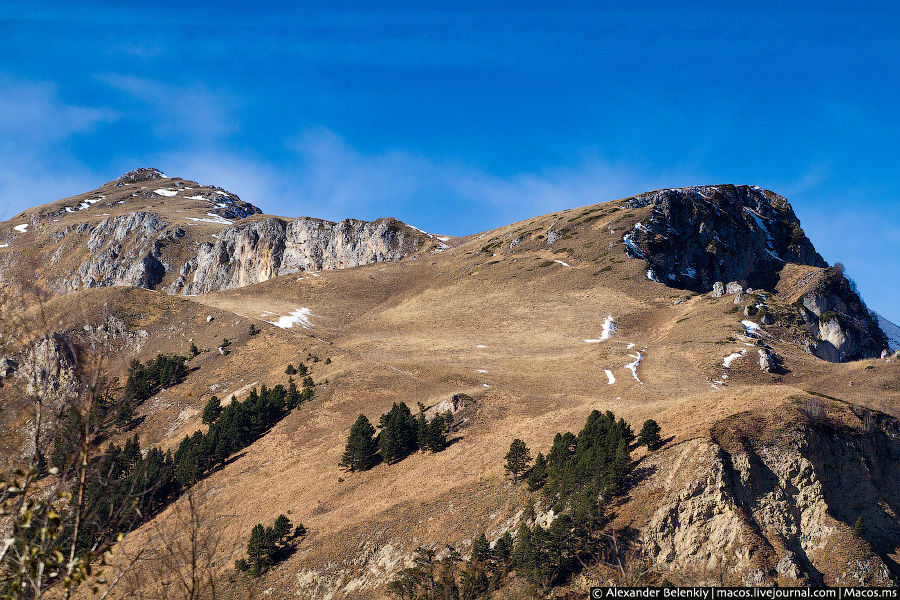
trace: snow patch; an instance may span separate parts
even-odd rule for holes
[[[585,339],[584,343],[597,343],[608,340],[612,333],[616,332],[617,330],[614,324],[614,318],[612,315],[608,315],[603,324],[600,338],[594,339]]]
[[[659,281],[656,276],[653,270],[654,269],[648,269],[647,274],[647,278],[652,281],[655,282],[659,283]]]
[[[312,315],[310,309],[303,307],[291,312],[287,315],[279,318],[275,321],[266,321],[283,329],[293,328],[294,324],[299,324],[306,329],[313,327],[313,325],[309,319]]]
[[[189,196],[185,197],[188,199],[199,200],[205,200],[207,199],[202,196],[197,195],[193,196]]]
[[[623,237],[623,241],[625,244],[628,252],[627,253],[630,257],[635,258],[645,258],[643,253],[637,248],[632,239],[633,234],[629,233]]]
[[[553,261],[565,267],[569,267],[570,265],[567,263],[561,260],[556,259]]]
[[[756,335],[760,335],[760,325],[754,322],[747,320],[740,321],[745,329],[747,336],[751,337],[755,334]]]
[[[488,347],[486,346],[481,344],[477,344],[475,347],[479,349],[484,349]]]
[[[210,223],[226,225],[230,225],[234,222],[212,213],[208,213],[206,214],[214,218],[207,219],[203,218],[188,217],[187,219],[193,221]]]
[[[25,234],[26,233],[29,226],[29,224],[25,223],[27,224],[21,224],[14,227],[13,226],[13,230],[17,231],[17,232]]]
[[[746,350],[742,348],[738,353],[734,353],[724,358],[723,363],[724,368],[730,368],[731,364],[736,360],[742,357],[746,354]]]
[[[482,374],[486,374],[488,371],[484,369],[476,369],[475,372],[482,373]]]
[[[607,369],[605,373],[608,379],[608,385],[612,385],[616,383],[616,379],[614,375],[611,371]]]
[[[7,243],[5,244],[0,244],[0,248],[8,248],[9,246],[9,244]]]
[[[637,374],[637,368],[643,359],[643,356],[639,351],[636,355],[628,355],[636,360],[631,363],[625,365],[625,367],[631,371],[634,378],[639,384],[643,384],[642,383]]]
[[[157,189],[153,191],[155,193],[162,196],[169,197],[173,197],[177,195],[177,191],[170,190],[166,189]]]

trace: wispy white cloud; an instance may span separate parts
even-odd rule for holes
[[[152,79],[120,74],[107,74],[99,78],[117,90],[144,104],[133,114],[140,126],[151,126],[158,137],[172,137],[178,145],[186,144],[195,145],[213,144],[233,133],[239,126],[234,110],[237,100],[226,92],[211,90],[204,85],[176,85]]]
[[[524,172],[501,176],[458,161],[436,159],[412,152],[394,149],[368,153],[360,151],[333,132],[323,128],[312,128],[286,142],[294,158],[280,165],[215,149],[206,152],[184,151],[164,154],[153,160],[169,173],[223,186],[270,213],[315,216],[336,220],[347,217],[370,219],[382,216],[392,216],[445,233],[460,234],[476,233],[471,227],[486,229],[516,220],[560,209],[612,200],[656,188],[706,182],[685,172],[674,173],[652,172],[608,161],[597,155],[582,156],[570,165],[533,172]]]
[[[118,117],[117,112],[104,108],[91,107],[68,103],[59,97],[55,86],[47,83],[18,80],[0,75],[0,219],[5,219],[28,207],[41,204],[84,191],[98,178],[86,164],[66,151],[64,147],[66,142],[79,135],[91,132],[104,124],[115,121]]]

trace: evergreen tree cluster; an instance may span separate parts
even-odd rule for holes
[[[396,579],[387,584],[389,593],[401,600],[474,600],[487,597],[500,587],[512,566],[513,538],[507,533],[491,545],[483,534],[475,539],[469,559],[464,561],[459,552],[449,546],[439,560],[434,550],[423,547],[416,548],[413,566],[401,571]]]
[[[291,380],[287,388],[280,384],[268,389],[264,384],[258,392],[255,387],[242,403],[232,398],[232,402],[220,410],[220,414],[210,422],[208,432],[197,431],[190,437],[185,437],[174,454],[176,476],[180,484],[186,486],[191,484],[213,469],[225,462],[229,456],[253,443],[284,416],[312,395],[313,386],[306,386],[302,393]],[[210,417],[217,411],[211,408]]]
[[[258,523],[252,530],[247,545],[247,558],[238,559],[235,563],[236,569],[256,577],[288,557],[293,548],[293,543],[296,538],[305,536],[307,530],[301,523],[293,530],[290,520],[283,513],[277,517],[272,526],[266,527]]]
[[[135,359],[130,362],[127,380],[123,392],[123,400],[139,403],[144,401],[163,389],[180,383],[187,377],[188,369],[185,363],[188,359],[184,356],[159,354],[156,358],[150,360],[144,364]]]
[[[396,463],[418,450],[436,452],[443,450],[447,445],[447,434],[452,423],[452,416],[439,414],[429,420],[425,418],[424,407],[420,405],[419,417],[414,417],[408,406],[403,402],[394,404],[389,412],[381,415],[379,422],[380,431],[376,434],[376,430],[365,415],[361,414],[351,428],[343,456],[339,465],[350,471],[360,471],[369,469],[383,461],[389,464]]]
[[[239,402],[233,398],[228,406],[222,408],[217,398],[212,397],[204,410],[204,421],[209,423],[208,432],[196,431],[193,436],[184,438],[174,454],[153,447],[143,454],[136,437],[127,441],[124,446],[109,444],[102,456],[92,460],[84,487],[85,505],[92,507],[92,511],[82,516],[82,529],[78,541],[79,551],[92,552],[115,539],[116,534],[133,530],[162,510],[191,485],[211,470],[222,464],[229,456],[251,444],[291,410],[313,395],[312,385],[299,390],[292,379],[287,387],[279,384],[272,388],[253,389],[245,401]],[[62,471],[73,468],[79,449],[76,444],[83,426],[82,420],[76,411],[63,412],[50,463]],[[74,515],[64,515],[64,534],[60,539],[60,547],[65,548],[70,541]]]
[[[397,598],[403,600],[473,600],[488,597],[503,584],[504,579],[511,570],[537,588],[539,595],[546,596],[551,588],[567,580],[587,564],[599,559],[609,552],[609,539],[602,534],[608,520],[604,508],[605,502],[626,491],[632,466],[628,448],[635,437],[628,423],[609,412],[593,411],[579,434],[557,434],[548,454],[539,453],[529,471],[530,452],[522,440],[514,440],[506,457],[508,471],[516,478],[527,472],[526,480],[533,491],[540,490],[547,507],[552,508],[556,516],[547,528],[535,522],[533,505],[527,507],[525,520],[520,525],[514,540],[508,533],[491,546],[483,534],[474,541],[470,560],[462,561],[457,552],[450,547],[440,561],[432,550],[418,549],[414,567],[404,570],[387,588]]]

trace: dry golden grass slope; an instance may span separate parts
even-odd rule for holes
[[[900,417],[900,361],[869,360],[845,364],[828,364],[801,351],[788,327],[764,327],[760,336],[784,358],[785,373],[772,375],[759,370],[756,338],[747,336],[732,295],[716,299],[671,288],[647,279],[645,261],[626,257],[621,236],[651,209],[627,211],[614,202],[554,213],[455,241],[444,251],[423,253],[398,262],[287,276],[243,288],[184,299],[138,289],[91,290],[51,301],[46,310],[71,328],[99,318],[102,308],[147,334],[136,355],[143,360],[159,351],[185,351],[191,338],[203,349],[214,348],[224,336],[234,341],[229,356],[204,351],[187,380],[142,405],[141,443],[171,447],[201,425],[199,412],[210,395],[244,394],[252,384],[285,382],[285,365],[306,360],[320,385],[316,395],[202,484],[202,501],[221,540],[217,567],[223,575],[242,554],[251,527],[285,513],[311,531],[297,553],[253,585],[272,598],[377,598],[416,546],[453,544],[464,551],[481,530],[493,538],[514,525],[526,491],[504,478],[503,457],[513,437],[523,438],[534,454],[549,447],[555,432],[580,429],[591,410],[611,410],[637,427],[648,417],[660,422],[667,446],[641,463],[652,467],[617,511],[617,522],[641,532],[643,547],[660,568],[702,579],[724,571],[731,582],[748,582],[759,569],[769,581],[791,584],[775,568],[788,551],[798,552],[790,531],[761,531],[754,507],[725,496],[716,510],[744,514],[732,524],[723,522],[704,534],[729,538],[711,551],[735,554],[726,571],[690,546],[691,529],[672,531],[683,543],[663,552],[648,528],[662,530],[654,511],[678,498],[683,511],[715,485],[714,465],[734,450],[722,441],[734,422],[758,414],[753,436],[742,438],[744,451],[763,455],[790,438],[812,391],[836,399],[823,401],[834,418],[854,430],[861,427],[848,402]],[[396,402],[433,404],[459,391],[477,399],[476,414],[448,449],[438,454],[416,454],[396,464],[348,475],[337,467],[349,428],[361,412],[374,422]],[[826,566],[850,550],[829,548],[804,551],[825,581],[837,582],[841,569]],[[269,323],[307,308],[309,325],[296,321],[287,329]],[[132,546],[174,515],[171,508],[133,536]],[[826,507],[829,528],[849,530],[841,511]],[[879,542],[877,548],[883,559],[897,561],[897,546]],[[787,265],[784,281],[812,268]],[[121,374],[130,355],[124,350],[112,370]],[[791,303],[781,292],[768,295],[770,304]],[[563,236],[550,247],[544,238],[551,229]],[[250,593],[243,583],[231,589],[235,598]],[[264,330],[260,336],[247,335],[250,322]],[[601,340],[606,318],[612,318],[609,338]],[[809,518],[795,529],[809,531]]]

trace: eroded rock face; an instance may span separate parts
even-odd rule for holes
[[[640,195],[626,201],[625,206],[629,208],[653,207],[652,218],[639,224],[625,236],[631,256],[644,258],[662,283],[699,292],[709,292],[715,282],[745,282],[752,287],[771,288],[778,272],[786,261],[822,267],[827,265],[805,235],[789,203],[782,197],[754,186],[722,185],[663,190]]]
[[[29,396],[39,396],[45,400],[50,400],[57,410],[66,401],[78,396],[80,381],[77,374],[77,348],[67,335],[62,333],[55,333],[37,342],[28,350],[20,360],[15,375],[24,382],[24,393]]]
[[[377,262],[397,260],[409,255],[420,247],[420,236],[411,234],[401,223],[393,219],[380,219],[370,222],[349,219],[336,223],[309,218],[302,218],[292,221],[270,218],[223,229],[215,243],[206,243],[201,247],[189,272],[181,274],[185,279],[184,294],[195,294],[234,288],[264,281],[276,276],[298,272],[345,268]]]
[[[147,212],[134,212],[122,216],[104,219],[91,230],[88,242],[89,256],[77,268],[70,279],[62,284],[66,291],[103,286],[134,286],[152,289],[162,280],[168,267],[162,256],[162,245],[167,241],[177,239],[185,234],[178,228],[168,229],[165,221],[158,214]]]
[[[754,444],[727,421],[713,428],[713,440],[693,440],[670,450],[671,455],[653,460],[664,460],[667,466],[653,486],[658,502],[640,536],[642,545],[661,569],[683,570],[713,579],[724,574],[730,580],[770,585],[776,582],[797,584],[892,585],[897,583],[882,557],[895,552],[900,536],[900,525],[895,516],[900,508],[900,429],[895,421],[885,416],[866,434],[800,426],[783,432],[776,439]],[[865,542],[876,552],[872,555],[846,556],[847,548],[860,545],[849,530],[859,515],[866,524]],[[850,567],[835,574],[834,565],[846,565],[849,557]]]
[[[820,358],[833,362],[839,362],[878,357],[884,348],[888,348],[888,341],[884,333],[853,287],[838,268],[828,268],[822,275],[812,290],[803,295],[797,304],[800,316],[813,338],[808,350]]]

